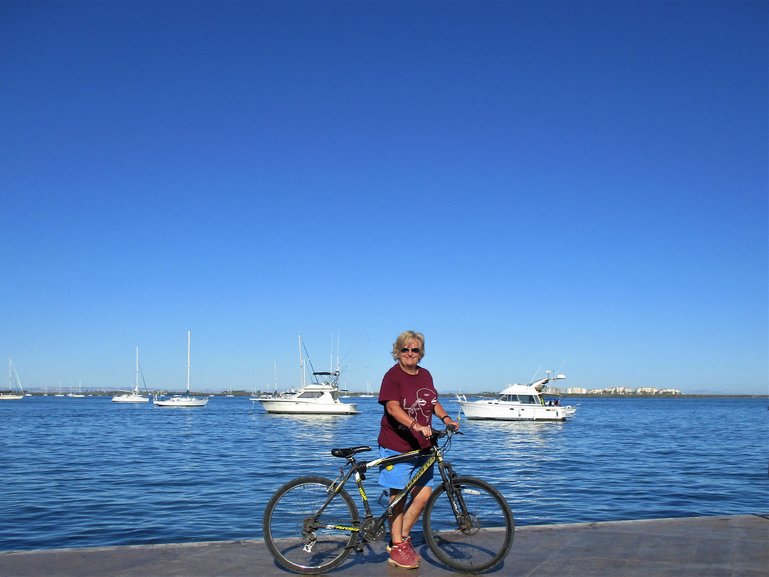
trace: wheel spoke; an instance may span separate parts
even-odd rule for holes
[[[320,477],[299,479],[280,488],[267,505],[264,520],[265,542],[277,561],[286,568],[303,573],[320,573],[337,566],[349,555],[357,534],[349,529],[358,525],[357,509],[347,493],[341,492],[335,496],[322,512],[317,513],[328,497],[331,481]]]
[[[440,560],[453,569],[470,572],[480,572],[495,566],[505,558],[512,544],[514,525],[512,515],[503,497],[492,487],[483,481],[467,478],[460,478],[454,480],[466,508],[458,521],[448,497],[443,487],[437,488],[425,511],[425,537],[430,548]]]

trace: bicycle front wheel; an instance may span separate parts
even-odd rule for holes
[[[292,571],[305,574],[319,574],[337,567],[349,556],[357,540],[358,510],[350,495],[343,489],[324,506],[332,491],[333,481],[320,476],[306,476],[289,481],[277,490],[270,499],[264,512],[263,527],[265,544],[280,565]]]
[[[452,488],[447,491],[443,485],[437,487],[426,504],[423,519],[425,538],[430,549],[439,560],[454,570],[470,573],[480,573],[496,566],[506,557],[512,545],[514,534],[514,519],[509,507],[503,496],[492,486],[481,480],[469,477],[456,477],[451,480]]]

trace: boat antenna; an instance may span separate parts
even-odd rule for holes
[[[555,372],[556,375],[560,373],[562,368],[565,364],[571,354],[573,350],[573,345],[569,350],[556,371]]]
[[[310,367],[312,374],[316,372],[313,365],[308,352],[305,345],[304,344],[303,340],[300,339],[301,348],[303,349],[306,360]],[[300,351],[300,356],[301,354],[301,349]]]
[[[529,382],[529,384],[534,383],[535,380],[537,376],[541,370],[543,365],[541,363],[539,366],[532,377]]]
[[[353,350],[362,337],[359,333],[352,344],[338,362],[337,364],[340,371],[343,369],[348,372],[351,360],[348,360]],[[362,368],[368,368],[367,366]]]

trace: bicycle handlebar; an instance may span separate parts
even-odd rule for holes
[[[430,438],[432,443],[436,443],[439,438],[449,437],[449,438],[455,434],[463,434],[458,428],[453,425],[447,425],[445,429],[440,431],[434,432],[433,433]]]

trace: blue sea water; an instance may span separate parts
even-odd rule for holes
[[[148,405],[121,405],[104,398],[29,397],[21,401],[0,402],[0,544],[2,550],[250,539],[260,538],[262,512],[271,493],[288,478],[311,473],[334,477],[341,462],[328,454],[332,446],[375,445],[381,410],[375,399],[358,399],[361,415],[333,417],[268,415],[246,398],[215,397],[203,409],[163,409]],[[456,437],[448,457],[459,473],[481,477],[498,487],[507,498],[520,525],[769,512],[769,401],[765,398],[642,398],[608,399],[586,398],[568,400],[579,407],[574,419],[564,423],[462,421],[463,436]],[[374,473],[367,484],[373,498],[379,493]],[[458,407],[449,399],[441,400],[455,414]]]

